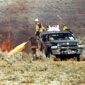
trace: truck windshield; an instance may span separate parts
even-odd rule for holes
[[[49,34],[49,38],[48,36],[49,41],[52,40],[74,40],[74,36],[73,38],[72,34],[68,33],[55,33],[53,34]]]

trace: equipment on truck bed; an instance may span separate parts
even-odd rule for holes
[[[55,25],[51,26],[49,25],[47,29],[47,31],[60,31],[59,25]]]

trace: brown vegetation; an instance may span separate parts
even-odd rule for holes
[[[35,61],[31,61],[32,55],[29,55],[25,53],[21,53],[21,52],[16,54],[10,58],[8,58],[6,57],[0,60],[0,85],[62,85],[60,84],[65,85],[84,85],[85,83],[85,62],[83,61],[78,62],[76,61],[71,60],[65,61],[54,61],[53,58],[47,58],[44,60],[40,59]]]

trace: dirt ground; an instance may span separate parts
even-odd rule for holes
[[[27,56],[27,55],[21,57],[20,55],[17,55],[18,57],[11,58],[7,59],[8,58],[2,59],[0,61],[0,85],[85,85],[85,61],[82,61],[78,62],[73,60],[63,61],[54,61],[53,58],[47,58],[44,60],[31,61],[31,57],[32,57],[31,55]]]

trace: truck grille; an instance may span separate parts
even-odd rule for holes
[[[77,42],[69,42],[67,43],[60,43],[60,47],[77,47]]]
[[[59,46],[62,47],[77,47],[77,45],[61,45],[63,46]]]

